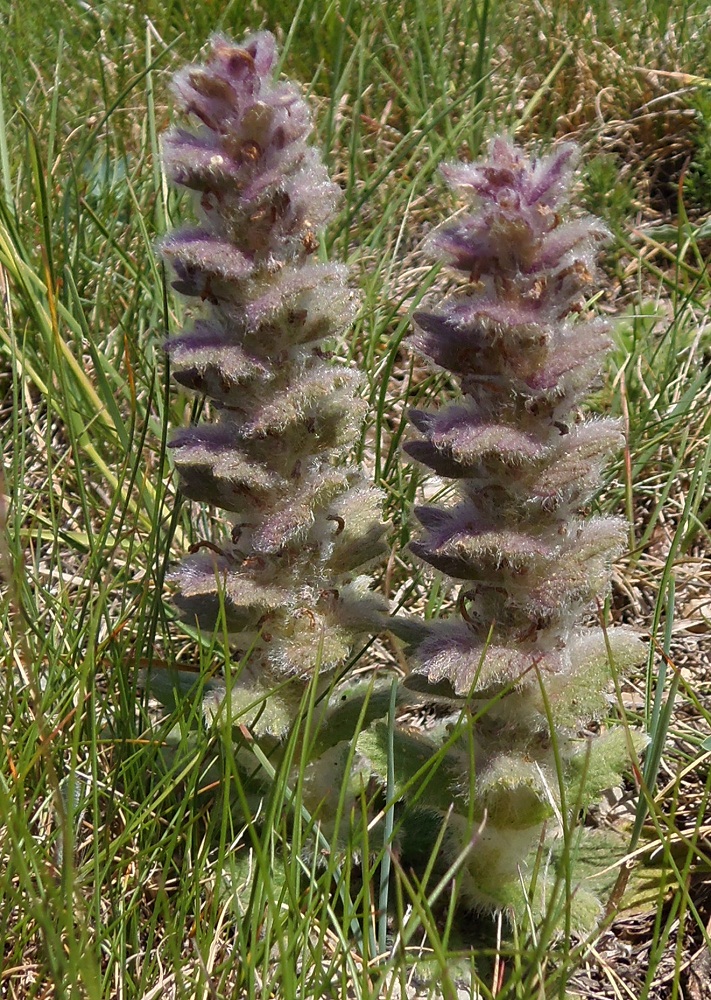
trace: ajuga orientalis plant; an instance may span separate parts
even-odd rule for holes
[[[598,219],[578,215],[565,220],[577,152],[565,144],[543,159],[529,159],[505,138],[496,138],[482,163],[444,165],[444,179],[474,207],[433,232],[429,250],[457,270],[463,281],[443,302],[416,314],[412,348],[458,382],[462,398],[438,410],[414,410],[410,418],[421,436],[405,445],[408,456],[456,485],[456,501],[415,510],[423,531],[410,547],[416,558],[462,583],[457,614],[440,620],[392,619],[391,625],[410,645],[411,673],[395,692],[390,678],[344,685],[325,699],[302,771],[303,800],[328,831],[328,810],[349,790],[351,811],[376,794],[379,816],[403,800],[392,835],[403,855],[424,840],[443,847],[443,866],[457,862],[465,901],[478,908],[541,914],[552,901],[560,871],[571,872],[580,844],[569,835],[578,812],[629,767],[630,737],[620,726],[592,737],[588,726],[606,719],[612,666],[623,670],[641,659],[640,641],[624,628],[605,628],[601,616],[613,561],[624,548],[625,522],[588,512],[606,459],[623,441],[617,420],[581,418],[579,408],[599,375],[610,343],[607,323],[584,314],[585,297],[594,284],[596,249],[608,235]],[[164,165],[171,181],[193,191],[198,225],[169,234],[160,247],[175,273],[175,288],[190,300],[187,327],[167,344],[175,379],[209,401],[204,422],[178,432],[170,441],[184,494],[225,511],[232,525],[227,538],[198,544],[173,575],[180,614],[203,630],[223,629],[245,665],[227,703],[257,738],[281,741],[298,716],[305,687],[314,676],[330,677],[344,662],[357,637],[383,628],[387,612],[361,573],[383,553],[380,495],[346,459],[364,413],[355,373],[330,361],[325,348],[351,321],[355,309],[342,266],[319,260],[319,233],[333,212],[338,193],[308,139],[312,126],[308,109],[293,85],[274,81],[274,38],[262,32],[237,45],[215,37],[206,65],[190,66],[175,77],[174,92],[190,127],[171,130],[164,142]],[[601,911],[594,890],[577,884],[572,894],[576,924],[590,927]],[[211,716],[226,701],[220,685],[208,692]]]
[[[247,666],[232,695],[237,710],[290,677],[295,682],[260,715],[262,728],[280,735],[287,729],[306,682],[319,670],[326,676],[344,661],[358,634],[382,628],[384,604],[370,591],[361,571],[383,553],[380,496],[358,469],[343,463],[360,431],[365,405],[358,397],[358,374],[331,361],[325,347],[353,320],[355,306],[343,265],[321,261],[319,235],[336,208],[339,192],[310,142],[311,114],[295,85],[274,81],[276,54],[274,36],[262,31],[237,45],[215,36],[206,64],[185,67],[174,79],[173,90],[187,125],[169,131],[162,145],[167,178],[192,192],[197,224],[171,233],[159,248],[175,274],[174,287],[189,300],[187,327],[166,343],[174,377],[180,384],[206,396],[210,407],[203,422],[176,432],[170,442],[184,495],[225,511],[232,527],[227,538],[197,544],[172,576],[177,592],[173,599],[185,621],[208,631],[220,625]]]
[[[480,163],[443,165],[445,182],[472,205],[470,210],[437,228],[428,240],[430,254],[456,270],[464,282],[434,308],[416,313],[412,347],[433,365],[452,374],[462,398],[437,410],[412,410],[409,417],[421,436],[405,445],[406,454],[454,485],[453,502],[421,506],[414,512],[423,529],[410,547],[415,557],[461,583],[457,615],[428,623],[413,651],[410,685],[468,699],[471,723],[446,753],[455,808],[444,841],[454,855],[472,838],[463,878],[464,893],[476,907],[540,907],[555,881],[555,849],[574,851],[566,832],[574,815],[629,768],[629,736],[622,726],[592,737],[586,730],[609,714],[611,664],[622,670],[643,659],[643,646],[627,628],[604,627],[601,615],[614,560],[623,550],[627,526],[621,518],[589,513],[606,458],[624,442],[618,420],[582,418],[578,407],[599,375],[610,344],[608,323],[584,314],[585,297],[594,286],[596,249],[608,235],[598,218],[566,215],[578,150],[571,144],[558,145],[548,157],[530,159],[503,137],[497,137]],[[590,924],[600,905],[582,886],[575,893],[579,923]]]

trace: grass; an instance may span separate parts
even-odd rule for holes
[[[574,8],[420,0],[378,5],[345,2],[188,4],[180,0],[54,4],[2,4],[0,119],[0,355],[0,430],[4,463],[2,561],[3,759],[0,765],[0,995],[10,997],[396,997],[430,977],[449,999],[466,973],[486,997],[589,996],[677,997],[708,953],[711,894],[708,643],[711,621],[708,529],[711,401],[708,252],[699,193],[708,191],[708,126],[689,130],[689,109],[706,107],[711,74],[705,3],[671,5],[642,0],[578,17]],[[372,413],[358,448],[387,492],[394,555],[386,584],[394,598],[435,614],[449,596],[406,561],[408,512],[420,483],[398,456],[408,403],[442,388],[412,363],[403,345],[412,309],[437,279],[419,251],[423,234],[450,209],[435,175],[441,159],[474,154],[494,128],[509,127],[530,142],[573,133],[596,159],[584,188],[592,210],[605,213],[617,240],[606,261],[611,291],[600,294],[599,307],[623,314],[606,384],[593,404],[624,416],[628,445],[599,503],[630,517],[630,555],[614,577],[613,615],[652,636],[647,674],[619,684],[630,721],[651,733],[639,796],[625,827],[643,874],[633,894],[618,892],[623,912],[594,943],[555,934],[551,921],[517,927],[509,938],[487,917],[489,940],[473,954],[463,948],[453,916],[459,875],[426,863],[420,885],[363,823],[350,825],[341,791],[343,850],[308,851],[315,825],[295,787],[250,745],[197,725],[188,700],[156,724],[139,689],[141,670],[175,664],[199,668],[199,685],[219,671],[235,672],[228,650],[185,633],[165,599],[165,570],[195,538],[211,536],[210,516],[178,498],[166,451],[167,429],[187,422],[197,404],[170,386],[160,345],[180,321],[151,247],[184,210],[162,177],[157,151],[171,112],[166,83],[172,70],[195,55],[214,29],[238,36],[263,24],[281,35],[284,70],[310,87],[318,112],[319,140],[345,193],[341,215],[330,231],[330,253],[349,258],[363,301],[359,321],[339,351],[363,367]],[[236,826],[233,799],[244,794],[235,756],[248,754],[272,785],[256,822]],[[631,927],[643,945],[624,986],[620,942]],[[388,886],[396,938],[378,910]],[[313,699],[304,704],[302,734],[313,723]],[[389,884],[379,875],[378,857],[393,865]],[[251,846],[257,875],[244,867]]]

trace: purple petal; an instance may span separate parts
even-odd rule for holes
[[[533,171],[525,197],[527,204],[532,205],[538,202],[551,204],[559,193],[569,185],[571,176],[577,164],[579,156],[577,147],[573,144],[561,144],[548,156],[544,158],[538,163]]]
[[[227,284],[240,281],[253,273],[253,263],[228,240],[218,238],[206,230],[189,229],[173,233],[159,244],[160,251],[172,264],[178,279],[175,286],[182,294],[207,298],[213,297],[217,290],[211,286],[214,281]]]
[[[530,265],[526,270],[530,273],[540,273],[551,269],[560,264],[573,249],[583,244],[583,251],[609,238],[609,229],[599,220],[589,216],[569,223],[559,225],[543,238]]]
[[[181,129],[174,129],[163,138],[163,159],[167,175],[173,182],[195,190],[229,189],[231,186],[239,184],[244,168],[242,164],[227,153],[223,142],[213,133],[199,136]]]

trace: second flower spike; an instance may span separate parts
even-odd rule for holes
[[[612,562],[625,545],[626,525],[620,517],[584,516],[607,456],[624,442],[618,421],[611,419],[578,420],[576,409],[601,369],[611,342],[605,321],[580,316],[584,296],[594,278],[596,248],[608,235],[600,220],[586,215],[564,220],[577,154],[573,145],[561,145],[549,156],[533,161],[502,136],[492,141],[488,158],[478,163],[445,165],[441,172],[450,186],[473,202],[474,211],[442,226],[429,238],[430,251],[464,275],[468,282],[432,311],[417,313],[413,347],[434,364],[453,373],[461,386],[462,400],[436,411],[411,411],[411,420],[422,436],[404,447],[411,457],[457,483],[459,500],[450,507],[424,506],[415,511],[425,533],[410,549],[428,564],[465,583],[459,598],[464,620],[433,622],[416,655],[416,670],[432,682],[446,681],[457,695],[503,683],[539,685],[538,676],[595,676],[597,712],[602,711],[610,653],[624,666],[640,658],[639,640],[622,628],[608,632],[581,624],[581,618],[608,589]],[[579,721],[583,725],[589,704],[582,707]]]

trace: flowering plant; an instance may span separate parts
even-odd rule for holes
[[[170,181],[193,192],[198,224],[170,233],[159,248],[175,274],[174,288],[196,305],[185,330],[168,340],[167,349],[177,382],[208,397],[212,419],[176,432],[170,442],[184,495],[227,511],[232,523],[231,535],[217,544],[200,542],[174,573],[175,601],[184,619],[208,631],[221,621],[238,654],[249,659],[234,697],[255,701],[255,691],[267,692],[285,678],[299,678],[284,713],[265,717],[264,725],[284,732],[306,683],[318,668],[324,675],[341,665],[358,635],[382,627],[384,603],[368,590],[368,580],[358,573],[383,554],[381,497],[360,470],[343,462],[360,428],[366,405],[357,395],[361,380],[354,371],[331,362],[324,343],[342,332],[353,319],[355,308],[344,266],[319,260],[320,233],[334,211],[340,193],[308,139],[312,129],[310,112],[295,85],[273,81],[276,52],[273,36],[263,31],[236,45],[220,37],[213,38],[207,63],[183,68],[172,84],[179,106],[191,125],[172,129],[164,139],[164,165]]]
[[[455,481],[457,500],[449,506],[425,505],[414,512],[425,531],[410,547],[415,557],[463,583],[458,597],[459,616],[429,623],[414,652],[412,684],[469,699],[472,726],[450,753],[461,756],[452,773],[469,775],[469,788],[460,790],[474,820],[481,825],[468,860],[466,890],[476,905],[507,906],[520,897],[527,855],[561,832],[574,812],[614,782],[629,761],[627,735],[620,727],[593,738],[584,732],[607,715],[611,663],[621,670],[643,659],[643,646],[630,630],[589,623],[587,615],[601,611],[614,560],[624,548],[625,520],[586,513],[608,455],[624,441],[618,420],[581,418],[578,408],[601,369],[610,344],[608,323],[584,316],[584,296],[595,280],[595,250],[608,234],[599,220],[589,216],[564,217],[578,152],[573,145],[560,145],[544,159],[530,158],[502,136],[490,143],[488,157],[477,163],[444,165],[445,182],[471,202],[474,210],[440,226],[429,238],[429,251],[464,275],[465,283],[433,309],[415,314],[414,349],[439,368],[451,372],[461,388],[461,399],[438,410],[412,410],[409,417],[421,436],[404,446],[409,456],[441,476]],[[452,833],[452,849],[463,841]]]
[[[563,144],[546,157],[532,160],[501,136],[480,163],[444,165],[446,183],[472,201],[472,211],[433,230],[428,249],[461,275],[464,283],[437,305],[415,315],[414,350],[458,381],[462,398],[438,410],[416,409],[409,415],[420,436],[404,446],[409,457],[456,484],[456,502],[416,509],[423,533],[410,547],[417,559],[461,582],[457,616],[434,621],[391,619],[389,624],[410,643],[412,673],[396,687],[387,682],[345,685],[324,701],[301,779],[304,803],[327,824],[332,789],[348,787],[352,810],[374,794],[383,813],[402,800],[409,802],[392,834],[404,850],[426,830],[439,830],[446,859],[461,866],[465,898],[475,907],[541,912],[552,894],[561,846],[578,810],[616,782],[629,763],[630,740],[620,727],[592,737],[586,728],[606,716],[611,665],[623,670],[641,659],[641,644],[632,632],[588,620],[602,608],[614,560],[624,548],[625,521],[588,513],[604,462],[623,440],[617,420],[580,418],[579,407],[599,374],[610,343],[607,323],[584,315],[584,297],[594,281],[596,249],[608,235],[599,220],[586,216],[563,217],[571,192],[577,149]],[[308,110],[294,85],[274,82],[274,38],[262,32],[237,45],[215,37],[208,62],[178,73],[174,87],[182,112],[198,124],[169,132],[163,149],[169,179],[193,191],[199,224],[170,234],[160,248],[175,273],[175,288],[198,306],[185,329],[166,345],[177,381],[208,398],[211,419],[175,433],[171,443],[184,494],[228,512],[233,527],[226,541],[197,543],[173,575],[179,613],[205,631],[221,624],[244,663],[239,681],[228,694],[232,712],[258,737],[283,738],[298,717],[305,686],[316,676],[333,677],[357,637],[388,625],[385,603],[371,593],[362,571],[383,553],[380,493],[345,459],[364,414],[355,373],[332,363],[324,348],[354,317],[343,266],[318,260],[319,234],[333,212],[338,192],[307,139],[312,128]],[[577,888],[574,913],[580,926],[595,922],[600,906],[593,890]],[[210,715],[226,700],[219,681],[208,689]]]

